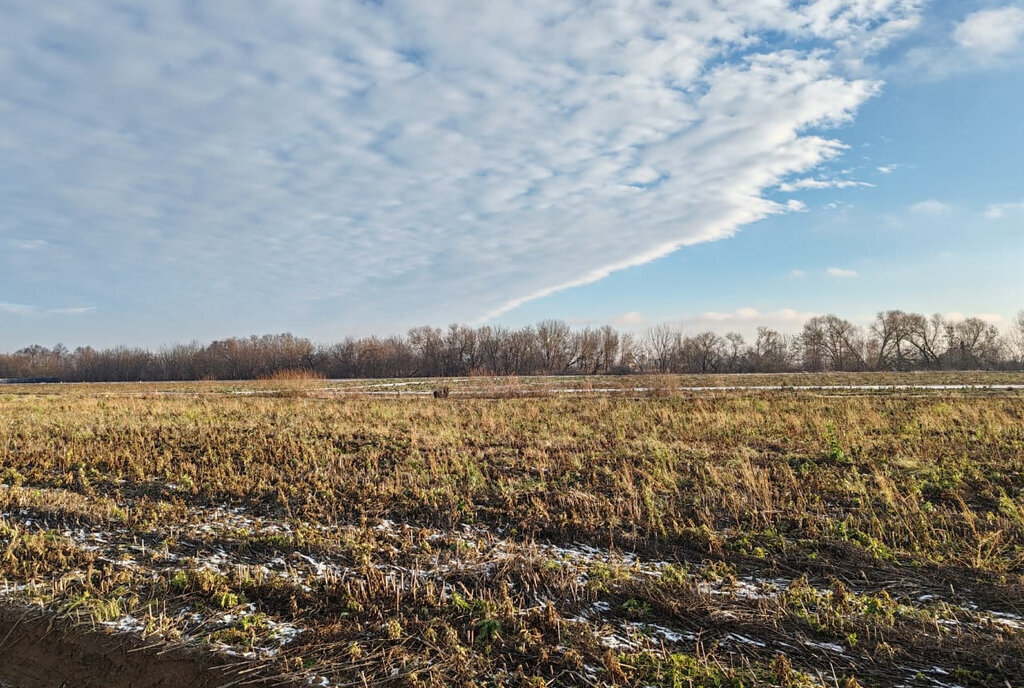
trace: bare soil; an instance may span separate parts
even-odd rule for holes
[[[214,667],[208,654],[190,647],[147,647],[124,634],[113,635],[57,620],[36,610],[0,607],[0,687],[21,688],[57,688],[65,686],[80,688],[209,688],[235,683],[240,678],[228,667]]]

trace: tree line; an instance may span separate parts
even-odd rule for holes
[[[807,319],[799,333],[788,335],[767,327],[759,327],[751,342],[736,332],[687,334],[677,327],[659,324],[642,332],[623,332],[610,326],[574,328],[559,319],[517,329],[495,326],[415,327],[403,336],[352,338],[324,346],[288,333],[168,346],[155,351],[124,346],[105,349],[32,346],[0,356],[0,378],[94,382],[103,381],[237,380],[265,378],[291,370],[329,378],[442,377],[477,375],[517,375],[667,373],[701,373],[953,370],[1024,370],[1024,310],[1004,331],[976,317],[957,320],[893,310],[880,312],[866,328],[831,314]]]

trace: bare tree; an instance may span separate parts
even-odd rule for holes
[[[799,337],[800,358],[803,369],[812,372],[827,370],[828,361],[826,341],[826,330],[823,318],[815,317],[805,323]]]
[[[678,345],[681,334],[666,324],[662,324],[647,329],[644,336],[643,345],[643,350],[648,362],[655,372],[666,373],[670,371],[674,351]]]
[[[452,376],[478,372],[502,375],[631,372],[778,372],[785,371],[1013,368],[1024,368],[1024,311],[1019,312],[1003,337],[996,327],[976,317],[955,321],[896,310],[880,312],[865,330],[835,315],[817,316],[806,321],[799,335],[790,338],[762,326],[749,347],[739,333],[718,334],[709,331],[686,337],[677,329],[665,324],[650,328],[641,338],[606,327],[574,330],[563,321],[550,320],[522,328],[450,326],[445,330],[429,327],[412,328],[406,336],[349,338],[337,344],[314,346],[309,340],[286,333],[217,340],[205,346],[196,342],[162,348],[155,353],[143,349],[124,347],[106,349],[30,346],[0,356],[0,378],[49,378],[73,381],[202,379],[250,379],[289,369],[314,370],[330,377]]]
[[[634,334],[630,333],[625,333],[620,336],[619,351],[619,358],[615,371],[628,372],[632,372],[642,368],[641,361],[642,357],[641,348]]]
[[[572,362],[571,339],[571,330],[568,324],[560,320],[543,320],[536,326],[536,335],[542,368],[545,373],[560,373],[565,371]]]
[[[789,369],[788,345],[785,337],[775,330],[762,326],[757,328],[756,339],[750,354],[751,358],[750,369],[756,372],[780,372]]]
[[[975,317],[971,317],[954,323],[946,323],[945,330],[947,349],[945,356],[948,366],[957,369],[968,369],[991,368],[997,365],[1002,353],[1002,345],[997,327]]]
[[[407,336],[407,342],[419,360],[418,372],[422,375],[429,376],[445,376],[444,345],[441,330],[427,326],[421,326],[410,329]]]
[[[706,331],[692,337],[687,337],[683,340],[681,351],[684,369],[688,372],[697,373],[717,372],[720,368],[723,360],[725,349],[725,339],[710,331]]]
[[[620,358],[620,343],[621,339],[619,333],[609,325],[606,325],[599,330],[600,341],[599,362],[599,371],[603,373],[609,373],[616,369],[619,364]]]
[[[879,312],[870,327],[870,331],[874,338],[873,353],[870,367],[877,370],[889,369],[898,370],[907,370],[912,361],[910,338],[910,322],[907,314],[899,310],[891,310],[884,312]]]
[[[937,368],[941,366],[940,353],[940,343],[945,327],[945,322],[942,316],[937,313],[928,318],[919,314],[911,314],[907,316],[908,341],[917,353],[920,359],[920,364],[926,368]]]
[[[730,332],[725,335],[727,357],[724,366],[724,370],[731,373],[740,372],[743,368],[743,360],[747,351],[745,341],[741,334],[734,332]]]
[[[593,375],[601,371],[603,351],[603,339],[601,331],[587,327],[573,335],[570,348],[571,352],[570,361],[567,368],[576,372]]]
[[[1021,309],[1016,315],[1010,326],[1008,339],[1011,347],[1017,368],[1024,369],[1024,309]]]

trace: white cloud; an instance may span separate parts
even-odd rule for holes
[[[711,330],[720,334],[726,331],[736,331],[748,337],[753,336],[756,332],[757,327],[764,326],[786,332],[796,331],[809,319],[819,314],[812,311],[801,311],[791,308],[783,308],[772,311],[761,311],[752,307],[743,307],[730,311],[710,311],[695,315],[668,320],[666,324],[680,328],[683,332],[692,333]]]
[[[43,308],[33,305],[5,302],[0,302],[0,313],[4,313],[22,316],[70,315],[79,315],[95,311],[96,307],[71,307]]]
[[[1001,219],[1012,213],[1019,213],[1024,212],[1024,201],[1014,203],[1002,203],[992,204],[987,207],[984,213],[985,218],[994,220]]]
[[[650,320],[640,312],[636,311],[630,311],[611,318],[611,324],[617,327],[631,329],[646,326],[650,324]]]
[[[875,185],[865,182],[850,180],[819,179],[811,178],[804,178],[790,182],[786,182],[779,185],[780,192],[791,192],[799,190],[836,188],[840,189],[858,187],[872,187]]]
[[[1024,8],[1016,6],[1006,6],[975,11],[967,14],[946,33],[931,32],[931,42],[909,49],[900,68],[916,75],[935,78],[941,78],[960,72],[1020,65],[1024,56]]]
[[[662,324],[679,329],[685,333],[694,333],[702,331],[711,330],[721,334],[727,331],[737,331],[746,336],[752,336],[760,325],[788,332],[796,330],[807,320],[820,314],[812,311],[800,311],[790,308],[784,308],[772,311],[761,311],[752,307],[742,307],[729,311],[709,311],[694,315],[688,315],[656,321],[649,318],[636,311],[628,312],[610,319],[611,325],[636,332],[642,332],[653,325]]]
[[[948,321],[955,322],[959,322],[971,317],[976,318],[993,325],[998,325],[1004,322],[1003,315],[992,313],[981,313],[967,314],[957,311],[945,313],[944,318]]]
[[[10,244],[17,249],[27,251],[33,251],[42,249],[47,246],[47,242],[39,239],[11,239]]]
[[[756,321],[789,322],[800,322],[816,315],[811,312],[801,312],[789,308],[785,308],[774,311],[762,313],[757,309],[750,307],[743,307],[727,312],[708,311],[698,316],[697,320],[716,322],[751,322]]]
[[[889,163],[891,164],[881,165],[876,167],[876,171],[880,174],[884,175],[888,175],[893,173],[905,166],[899,163]]]
[[[351,327],[355,323],[460,320],[498,314],[531,299],[660,257],[678,248],[731,235],[743,224],[801,207],[768,201],[763,192],[842,153],[844,146],[820,131],[848,120],[880,85],[849,76],[848,65],[879,50],[916,21],[918,0],[813,0],[809,2],[714,3],[610,0],[602,3],[497,0],[469,7],[454,0],[259,4],[228,0],[188,5],[55,0],[7,17],[0,49],[0,131],[4,131],[5,212],[20,226],[45,228],[38,239],[62,247],[41,264],[29,261],[6,265],[11,280],[47,280],[53,297],[105,303],[112,293],[141,311],[174,314],[217,307],[259,327],[270,311]],[[759,39],[764,33],[785,37],[775,45]]]
[[[36,313],[37,311],[36,307],[30,305],[4,302],[0,302],[0,313],[5,313],[17,315],[30,315]]]
[[[737,320],[737,315],[733,313],[723,312],[709,311],[700,315],[699,318],[703,320],[719,323],[724,321]]]
[[[819,313],[808,311],[799,312],[794,309],[784,308],[766,315],[767,319],[774,321],[793,323],[800,322],[819,315]]]
[[[972,13],[956,26],[953,33],[953,38],[959,46],[985,58],[1011,54],[1024,49],[1024,8],[1008,6],[1000,8],[983,10]]]
[[[852,278],[856,277],[860,274],[854,270],[835,267],[831,267],[826,270],[827,274],[833,277],[844,278]]]
[[[798,269],[794,269],[790,271],[788,276],[791,278],[803,278],[807,276],[807,274],[804,270]]]
[[[910,206],[910,210],[915,213],[924,214],[940,214],[950,211],[950,205],[935,199],[929,199],[914,204]]]
[[[81,315],[98,310],[94,307],[90,306],[88,307],[73,307],[55,308],[45,311],[49,314],[58,315]]]

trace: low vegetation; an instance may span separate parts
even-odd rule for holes
[[[1024,395],[1017,389],[801,389],[809,380],[785,376],[786,389],[686,391],[687,378],[624,379],[609,392],[599,377],[588,390],[577,380],[395,381],[339,384],[290,376],[251,384],[41,386],[7,387],[0,402],[0,604],[38,609],[156,644],[202,646],[235,666],[241,679],[308,682],[316,685],[463,686],[1013,686],[1024,680]],[[1020,382],[1011,376],[970,378],[975,385]],[[744,384],[770,388],[780,380],[754,378]],[[430,392],[451,384],[446,399]]]

